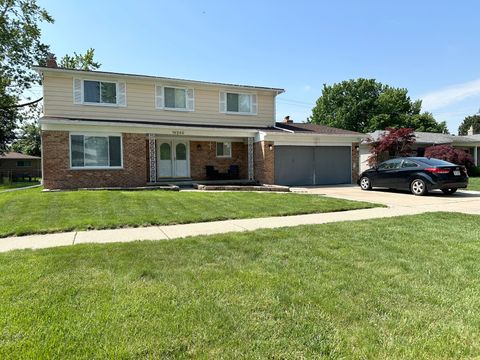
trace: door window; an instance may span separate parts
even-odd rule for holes
[[[184,143],[180,143],[176,145],[176,160],[185,160],[187,159],[186,154],[186,146]]]
[[[402,168],[414,168],[419,166],[417,164],[413,162],[408,160],[404,160],[402,164]]]
[[[166,143],[162,143],[160,147],[160,160],[171,160],[171,149],[170,144]]]

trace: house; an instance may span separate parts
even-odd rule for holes
[[[363,134],[322,126],[294,123],[287,118],[284,122],[276,123],[276,97],[285,91],[279,88],[262,87],[98,71],[87,71],[59,68],[50,62],[49,67],[36,67],[43,80],[44,114],[40,121],[42,137],[43,171],[43,182],[46,189],[59,189],[93,187],[137,187],[175,181],[202,181],[218,179],[256,180],[261,183],[297,185],[352,183],[358,175],[358,146]]]
[[[10,180],[18,178],[41,178],[41,158],[36,156],[31,156],[16,152],[8,152],[0,155],[0,181],[6,178]]]
[[[464,150],[472,155],[476,166],[480,166],[480,134],[474,135],[457,136],[449,134],[422,132],[414,132],[415,138],[416,140],[413,146],[413,151],[412,156],[424,156],[425,150],[428,147],[436,145],[451,145],[452,147]],[[368,134],[360,146],[360,172],[366,171],[369,167],[367,163],[368,158],[370,155],[367,139],[376,140],[386,132],[384,131],[378,130]]]

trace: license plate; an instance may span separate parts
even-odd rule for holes
[[[453,172],[455,176],[460,176],[461,174],[462,173],[458,170],[456,170]]]

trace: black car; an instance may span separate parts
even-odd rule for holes
[[[438,189],[442,190],[444,194],[452,194],[456,192],[458,188],[466,188],[468,184],[468,179],[466,168],[440,159],[421,157],[405,157],[403,158],[397,158],[386,161],[371,169],[364,171],[357,182],[360,186],[362,190],[369,190],[373,187],[379,187],[403,190],[410,190],[413,195],[423,195],[431,190]]]

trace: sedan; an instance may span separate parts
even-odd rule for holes
[[[403,158],[397,158],[386,161],[362,173],[357,183],[364,190],[369,190],[375,187],[379,187],[403,190],[409,190],[413,194],[419,196],[427,194],[430,190],[439,189],[445,194],[452,194],[456,192],[458,188],[466,188],[468,184],[468,179],[466,168],[440,159],[421,157],[407,157]]]

